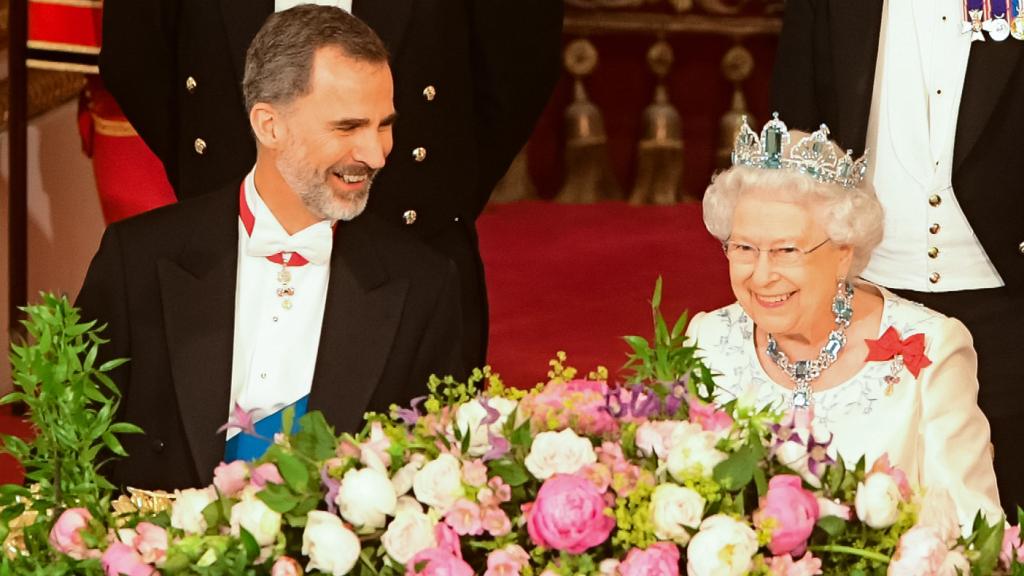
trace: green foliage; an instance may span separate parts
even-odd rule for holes
[[[0,487],[0,503],[5,538],[12,520],[25,511],[36,511],[35,520],[22,530],[27,555],[4,561],[4,569],[19,574],[101,574],[102,570],[96,560],[76,561],[53,553],[47,541],[50,526],[64,509],[83,506],[91,511],[100,538],[110,516],[110,498],[114,488],[98,471],[105,459],[127,455],[117,435],[141,433],[141,429],[129,423],[115,423],[121,395],[108,374],[127,360],[113,360],[97,366],[99,347],[107,341],[99,336],[103,328],[94,322],[82,322],[79,312],[66,298],[43,293],[39,304],[22,308],[28,318],[22,322],[27,334],[27,343],[12,344],[10,357],[14,390],[0,401],[3,405],[20,402],[25,405],[36,435],[31,442],[5,435],[3,449],[24,465],[26,479],[35,485],[31,493],[17,485]]]
[[[654,293],[650,302],[654,328],[653,340],[649,341],[641,336],[627,336],[623,338],[632,350],[623,368],[630,383],[669,383],[684,381],[692,394],[706,401],[710,401],[714,390],[712,374],[697,356],[697,346],[686,345],[685,329],[688,321],[688,313],[682,313],[670,330],[660,310],[662,291],[662,279],[659,277],[656,283]]]

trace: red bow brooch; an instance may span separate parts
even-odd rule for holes
[[[922,333],[918,333],[901,340],[898,333],[894,327],[890,326],[878,340],[866,339],[869,351],[866,361],[883,361],[898,358],[912,374],[916,379],[922,369],[933,363],[924,353],[925,343],[925,338]]]

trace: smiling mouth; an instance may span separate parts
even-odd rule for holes
[[[754,297],[762,306],[770,308],[781,306],[791,298],[795,292],[790,292],[790,293],[775,295],[766,295],[754,294]]]
[[[359,184],[365,182],[369,177],[365,174],[356,175],[354,174],[346,174],[338,172],[334,172],[334,175],[340,179],[344,182],[348,184]]]

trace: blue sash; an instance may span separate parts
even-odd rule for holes
[[[275,434],[282,432],[282,414],[286,407],[257,421],[254,427],[257,437],[243,432],[232,437],[226,444],[224,462],[229,463],[236,460],[253,461],[261,457],[271,445]],[[308,395],[303,397],[290,406],[294,409],[294,418],[291,434],[297,430],[299,418],[307,412]]]

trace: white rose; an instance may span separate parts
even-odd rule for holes
[[[542,432],[534,438],[530,451],[524,462],[527,468],[536,479],[544,480],[558,473],[573,474],[585,466],[597,462],[596,454],[589,439],[580,437],[571,429],[567,429],[557,432]]]
[[[691,536],[686,527],[695,529],[700,525],[706,501],[700,494],[689,488],[669,483],[658,485],[653,493],[650,506],[652,522],[655,529],[655,536],[660,540],[670,540],[681,546],[685,546],[689,541]]]
[[[475,400],[462,404],[456,411],[454,424],[463,436],[470,434],[470,442],[467,452],[469,456],[478,457],[487,453],[491,448],[489,433],[498,436],[502,436],[502,429],[508,417],[515,409],[517,405],[515,401],[499,397],[488,399],[487,405],[499,413],[497,420],[489,425],[481,424],[489,416],[481,401]]]
[[[687,576],[738,576],[746,574],[753,566],[752,558],[758,548],[757,535],[751,527],[724,514],[718,514],[703,521],[697,534],[693,536],[687,548]]]
[[[172,527],[182,530],[187,534],[196,535],[204,533],[208,527],[202,512],[208,505],[217,499],[217,492],[212,486],[204,489],[189,489],[176,491],[174,502],[172,506],[171,523]]]
[[[600,562],[598,567],[599,573],[603,576],[618,576],[618,568],[620,561],[613,558],[608,558]]]
[[[359,470],[353,469],[347,471],[342,479],[336,499],[341,516],[361,532],[371,532],[383,527],[386,523],[386,515],[394,514],[397,499],[393,485],[386,474],[374,468],[364,468]]]
[[[434,460],[426,463],[413,479],[413,492],[417,499],[424,504],[435,508],[442,514],[446,513],[457,500],[464,495],[464,489],[461,482],[461,464],[456,457],[448,453],[444,453]]]
[[[884,529],[894,524],[899,516],[899,505],[901,498],[899,488],[895,480],[888,474],[875,472],[868,475],[863,482],[859,483],[855,499],[855,508],[858,518],[868,526],[877,529]]]
[[[408,491],[412,489],[413,480],[416,474],[424,465],[426,458],[423,454],[415,453],[406,464],[399,469],[391,479],[396,495],[400,496],[405,495]]]
[[[392,520],[381,539],[382,546],[392,558],[403,566],[420,551],[437,546],[435,531],[435,522],[422,512],[418,511],[405,511]]]
[[[337,576],[347,574],[357,562],[361,549],[360,541],[354,532],[346,528],[339,517],[324,511],[311,511],[307,517],[307,522],[303,534],[302,554],[310,559],[306,568],[307,572],[317,570]]]
[[[242,499],[231,508],[230,515],[231,534],[236,537],[240,535],[240,528],[245,528],[253,537],[260,547],[268,546],[274,543],[281,528],[281,514],[272,510],[257,496],[255,492],[248,491],[243,493]]]
[[[672,434],[671,443],[667,464],[667,468],[672,477],[681,482],[694,477],[710,478],[715,466],[727,458],[726,454],[714,448],[718,441],[718,436],[712,432],[704,431],[699,424],[684,422],[679,425]]]

